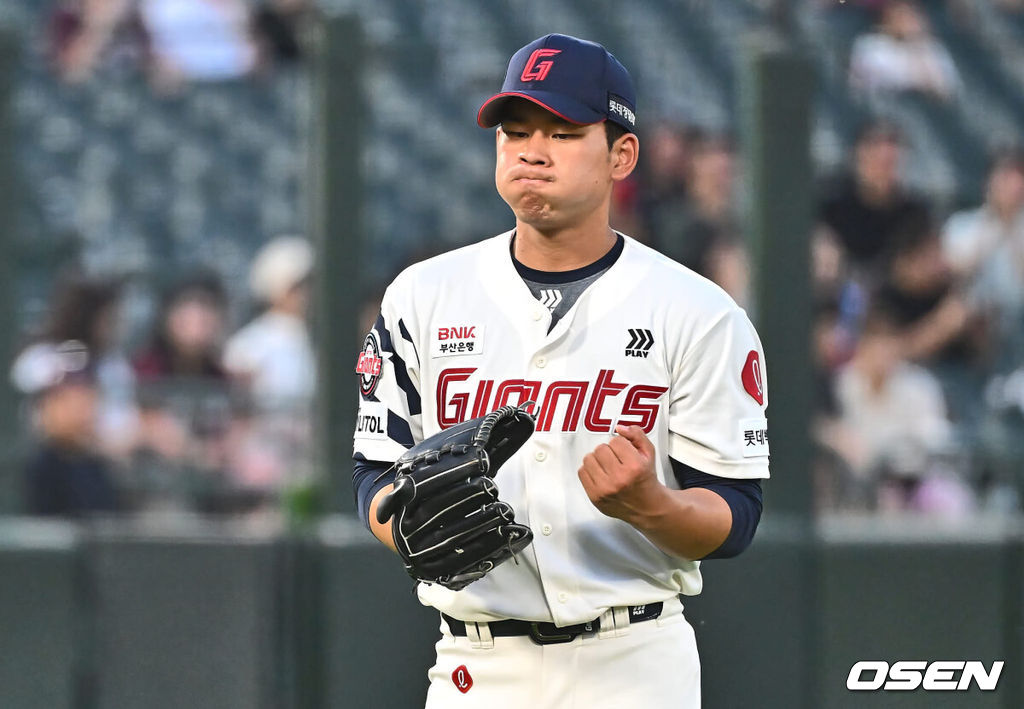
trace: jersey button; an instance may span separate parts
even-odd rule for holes
[[[547,362],[546,358],[542,357],[538,357],[535,362],[535,363],[538,368],[542,368],[546,367]]]
[[[546,460],[547,455],[545,451],[541,450],[535,453],[535,459],[540,462]]]
[[[543,535],[548,536],[552,533],[552,526],[549,524],[544,524],[541,529]]]
[[[533,313],[533,318],[535,321],[539,321],[543,316],[542,312],[539,310],[535,310]]]
[[[557,597],[559,602],[562,603],[566,603],[568,599],[568,594],[564,592],[560,592]]]

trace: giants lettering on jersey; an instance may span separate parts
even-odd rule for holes
[[[477,369],[468,367],[443,370],[438,377],[436,396],[439,427],[446,429],[463,421],[483,415],[501,406],[536,401],[538,408],[537,431],[558,430],[564,432],[577,431],[581,423],[585,429],[594,432],[612,432],[615,424],[640,426],[647,434],[653,430],[661,405],[658,399],[668,391],[667,387],[641,384],[631,385],[614,381],[615,370],[601,369],[596,381],[554,381],[547,384],[537,380],[516,379],[499,382],[489,379],[481,379],[473,392],[459,390],[458,383],[467,381]]]

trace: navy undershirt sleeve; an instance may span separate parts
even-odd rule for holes
[[[710,475],[670,458],[674,474],[681,488],[686,489],[697,487],[709,489],[721,496],[729,506],[732,514],[732,525],[726,540],[715,550],[702,558],[707,559],[730,558],[738,555],[750,545],[759,522],[763,504],[762,488],[758,479],[734,479]]]
[[[366,460],[363,456],[356,454],[354,464],[353,485],[359,517],[365,527],[370,530],[369,515],[370,505],[375,495],[382,489],[395,481],[395,472],[391,470],[392,464],[384,462]]]

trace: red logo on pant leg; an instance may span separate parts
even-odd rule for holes
[[[461,665],[452,672],[452,681],[460,692],[464,694],[468,692],[473,685],[473,680],[465,665]]]
[[[534,51],[529,58],[521,75],[521,81],[525,82],[532,81],[544,81],[552,67],[554,62],[551,60],[539,61],[548,57],[553,57],[562,52],[556,49],[541,48]]]
[[[763,405],[764,401],[764,395],[762,379],[761,365],[758,352],[752,350],[748,355],[742,371],[742,383],[746,391],[759,405]]]

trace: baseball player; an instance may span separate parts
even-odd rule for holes
[[[681,598],[701,593],[700,559],[733,557],[749,545],[761,515],[761,479],[769,477],[764,358],[757,334],[743,311],[717,286],[609,226],[610,191],[636,167],[639,148],[634,85],[626,69],[602,45],[553,33],[521,48],[510,61],[502,90],[484,103],[476,119],[482,128],[496,127],[496,187],[516,218],[513,230],[414,265],[393,280],[359,359],[361,398],[355,441],[354,485],[361,517],[376,537],[395,549],[395,523],[381,523],[375,512],[396,481],[394,463],[409,447],[457,424],[507,405],[525,405],[536,417],[534,434],[493,476],[499,494],[534,538],[520,553],[459,591],[434,582],[417,585],[420,601],[441,611],[441,632],[426,707],[697,707],[700,703],[699,662],[692,629],[684,617]]]

